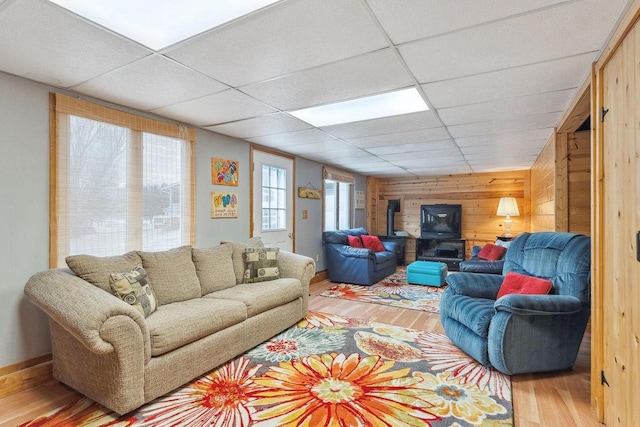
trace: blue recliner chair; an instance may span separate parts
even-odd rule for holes
[[[550,280],[553,285],[549,295],[533,295],[509,294],[495,300],[504,278],[501,274],[457,273],[447,276],[448,286],[441,298],[440,316],[446,335],[460,348],[483,365],[492,366],[505,374],[515,374],[561,370],[573,367],[590,314],[590,238],[582,235],[556,232],[523,233],[513,240],[505,258],[504,275],[509,271]]]
[[[327,267],[330,282],[334,282],[364,285],[371,285],[390,275],[395,271],[397,262],[396,253],[396,242],[382,242],[386,252],[375,252],[369,249],[352,247],[348,245],[348,235],[360,236],[369,233],[363,228],[356,228],[343,230],[323,232],[323,239],[325,247]]]

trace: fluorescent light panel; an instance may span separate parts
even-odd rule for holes
[[[293,111],[288,112],[292,115],[314,126],[319,127],[386,117],[428,110],[429,108],[415,88],[410,88],[397,91],[330,104]]]
[[[157,50],[171,45],[207,30],[218,26],[271,4],[279,0],[234,0],[230,1],[208,0],[50,0],[50,1],[102,26],[151,48]]]

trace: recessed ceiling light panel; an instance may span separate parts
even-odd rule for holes
[[[230,21],[274,3],[279,0],[235,0],[231,1],[203,0],[76,0],[50,0],[50,1],[102,26],[151,48],[158,50]]]
[[[330,104],[288,112],[292,115],[316,127],[374,119],[428,110],[429,108],[415,88],[410,88],[397,91]]]

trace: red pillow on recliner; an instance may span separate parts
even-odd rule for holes
[[[552,287],[552,282],[549,280],[531,276],[524,275],[512,272],[508,272],[500,288],[496,298],[497,299],[505,295],[512,294],[529,294],[533,295],[538,294],[548,294]]]
[[[364,247],[368,249],[372,250],[375,252],[382,252],[386,251],[386,250],[379,238],[376,236],[365,235],[361,235],[361,237]]]
[[[358,236],[348,235],[348,242],[349,246],[357,248],[363,248],[362,242]]]
[[[496,244],[487,243],[480,251],[477,256],[482,259],[490,261],[498,261],[503,257],[507,250],[507,248],[495,245]]]

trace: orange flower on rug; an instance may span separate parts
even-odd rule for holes
[[[399,270],[381,281],[370,286],[365,286],[349,284],[342,284],[334,286],[318,294],[320,296],[387,305],[409,309],[438,313],[441,295],[445,287],[436,287],[416,285],[411,285],[406,282],[406,270]]]
[[[457,426],[511,426],[513,422],[510,380],[508,376],[479,364],[456,347],[443,335],[330,314],[310,313],[304,320],[268,341],[187,385],[121,417],[86,398],[32,420],[22,426],[166,426],[203,425],[224,427],[265,426]]]

